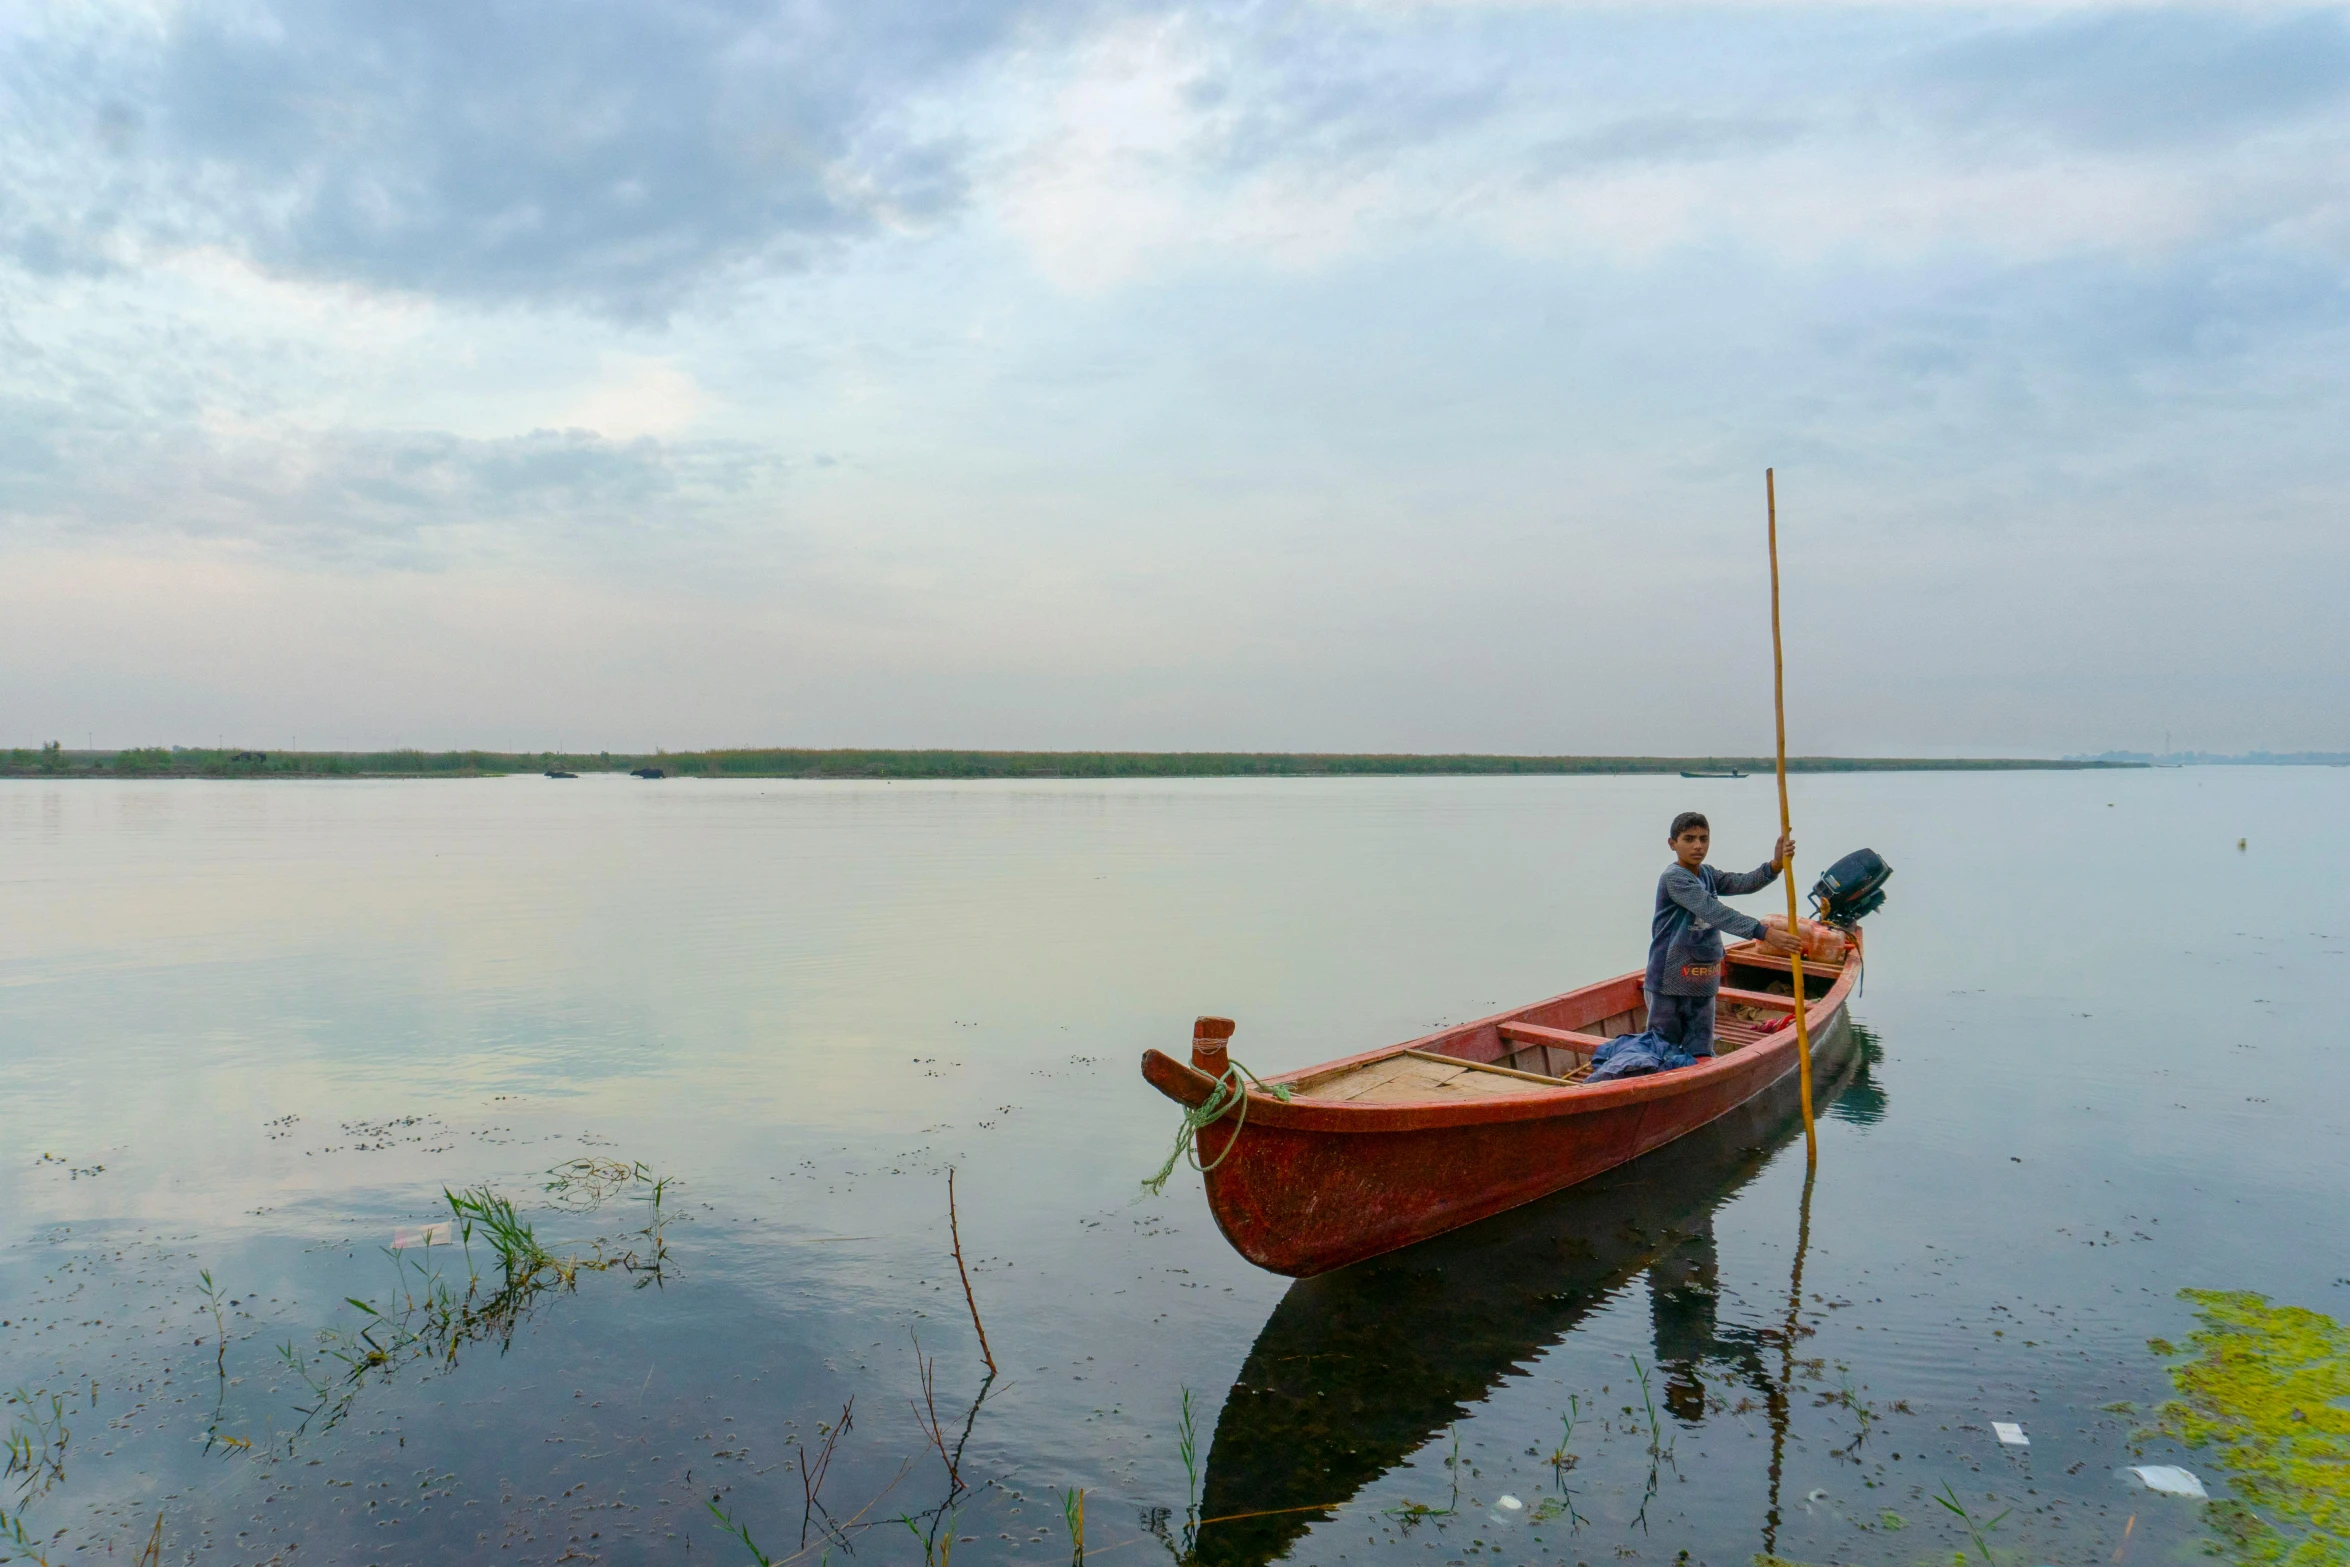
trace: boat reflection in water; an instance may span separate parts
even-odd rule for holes
[[[1525,1369],[1639,1272],[1649,1272],[1655,1354],[1667,1409],[1686,1424],[1704,1415],[1703,1366],[1754,1387],[1782,1425],[1785,1393],[1779,1327],[1721,1326],[1713,1215],[1802,1132],[1793,1076],[1782,1087],[1656,1152],[1556,1195],[1402,1251],[1294,1284],[1265,1324],[1220,1413],[1207,1463],[1195,1555],[1209,1567],[1253,1567],[1281,1556],[1297,1539]],[[1865,1122],[1881,1118],[1885,1100],[1869,1074],[1880,1053],[1872,1036],[1855,1023],[1851,1051],[1820,1083],[1822,1113]]]

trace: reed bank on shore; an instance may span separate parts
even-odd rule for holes
[[[0,776],[70,778],[346,778],[479,777],[526,773],[638,773],[670,778],[894,779],[1587,775],[1770,772],[1775,764],[1768,756],[1556,756],[1175,752],[1065,752],[748,748],[636,754],[403,749],[367,752],[304,752],[168,747],[69,750],[53,745],[0,752]],[[2144,763],[2110,760],[1889,758],[1790,757],[1789,771],[1811,773],[2128,769]]]

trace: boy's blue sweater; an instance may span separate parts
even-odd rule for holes
[[[1716,894],[1743,895],[1774,883],[1779,872],[1769,862],[1749,873],[1728,873],[1706,864],[1694,873],[1677,862],[1660,877],[1645,984],[1655,995],[1712,996],[1720,986],[1724,953],[1722,929],[1746,939],[1759,939],[1765,928],[1761,921],[1721,904]]]

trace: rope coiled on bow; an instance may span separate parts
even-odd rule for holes
[[[1182,1122],[1169,1156],[1159,1172],[1139,1184],[1149,1195],[1162,1195],[1178,1164],[1188,1159],[1191,1167],[1205,1174],[1228,1160],[1246,1123],[1249,1105],[1246,1080],[1286,1104],[1292,1100],[1292,1090],[1286,1085],[1268,1085],[1251,1070],[1235,1060],[1217,1080],[1208,1097],[1197,1106],[1182,1109]],[[1231,1112],[1237,1104],[1238,1120],[1224,1150],[1213,1160],[1202,1164],[1197,1153],[1198,1132]]]

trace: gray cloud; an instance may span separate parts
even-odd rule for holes
[[[249,7],[189,6],[155,34],[117,23],[93,35],[22,43],[7,79],[23,106],[6,129],[18,164],[46,175],[0,211],[7,249],[32,272],[102,268],[120,237],[221,241],[283,272],[490,301],[585,300],[617,313],[657,313],[731,265],[795,266],[827,246],[894,224],[933,222],[965,200],[964,149],[954,133],[911,129],[900,113],[908,99],[1012,41],[1083,17],[1088,7],[1032,0],[869,0],[837,6],[694,0],[648,6],[475,0],[382,7],[353,0],[288,0]]]
[[[1708,162],[1772,151],[1798,140],[1807,130],[1806,121],[1783,114],[1757,113],[1640,114],[1615,119],[1585,131],[1547,141],[1530,150],[1527,162],[1536,177],[1550,177],[1655,164]]]
[[[71,542],[173,538],[253,543],[285,558],[354,567],[436,568],[483,548],[552,550],[579,562],[667,548],[736,525],[761,502],[772,504],[791,466],[771,453],[725,442],[611,441],[588,431],[541,430],[510,438],[470,439],[442,432],[338,431],[224,442],[188,431],[99,437],[41,408],[17,405],[0,416],[0,525],[21,539],[46,534]]]
[[[1522,81],[1507,51],[1492,49],[1491,22],[1472,16],[1415,16],[1404,22],[1330,7],[1238,8],[1218,17],[1216,62],[1190,87],[1192,105],[1221,112],[1225,122],[1216,151],[1226,172],[1253,170],[1278,162],[1358,167],[1487,124],[1509,107]]]
[[[2288,14],[2151,8],[2103,9],[2026,22],[1987,23],[1962,13],[1773,11],[1760,13],[1591,13],[1523,8],[1436,7],[1400,13],[1270,7],[1220,19],[1221,59],[1194,88],[1195,102],[1227,114],[1223,154],[1234,169],[1280,161],[1337,166],[1363,165],[1442,140],[1490,133],[1515,143],[1537,178],[1635,166],[1709,162],[1780,149],[1805,136],[1949,153],[1973,138],[2122,153],[2208,152],[2324,115],[2350,99],[2350,16],[2335,7]]]
[[[2237,12],[2145,9],[2072,16],[2035,25],[2006,27],[1930,51],[1908,84],[1947,124],[1988,133],[2022,133],[2100,150],[2158,150],[2237,137],[2299,120],[2350,97],[2350,18],[2333,9],[2279,17]]]
[[[691,0],[654,6],[439,0],[388,8],[352,0],[260,0],[179,7],[161,24],[109,16],[13,40],[0,65],[0,152],[13,176],[0,191],[0,251],[35,276],[108,271],[150,244],[217,243],[279,272],[490,304],[581,305],[620,316],[661,316],[720,279],[805,266],[866,235],[945,223],[966,207],[986,128],[958,119],[954,94],[994,61],[1063,48],[1106,21],[1167,10],[1172,0],[874,0],[851,3]],[[1215,0],[1184,8],[1190,37],[1207,42],[1189,98],[1217,124],[1205,166],[1229,176],[1271,167],[1366,170],[1425,147],[1491,145],[1492,161],[1545,179],[1591,170],[1717,161],[1780,148],[1803,136],[1911,140],[1921,148],[2000,138],[2118,150],[2215,146],[2322,112],[2350,92],[2350,23],[2340,13],[2104,12],[1994,28],[1962,17],[1711,15],[1700,36],[1688,17],[1440,7],[1398,13]]]

